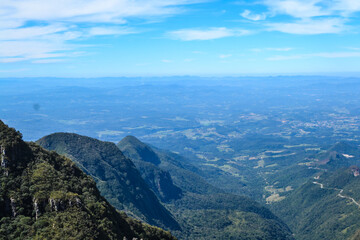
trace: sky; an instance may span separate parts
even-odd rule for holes
[[[132,76],[164,76],[185,75],[208,76],[279,75],[324,74],[349,74],[359,75],[360,57],[360,0],[257,0],[253,1],[187,0],[0,0],[0,77],[109,77]]]

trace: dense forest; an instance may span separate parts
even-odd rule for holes
[[[24,142],[20,133],[0,122],[0,136],[1,156],[0,179],[0,239],[7,239],[132,239],[133,237],[145,239],[175,239],[170,233],[143,223],[115,210],[100,194],[92,178],[81,171],[71,160],[56,153],[45,150],[36,144]]]

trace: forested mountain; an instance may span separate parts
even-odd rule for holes
[[[182,227],[182,231],[175,231],[174,234],[183,239],[281,239],[292,239],[291,235],[286,225],[284,224],[268,210],[249,198],[225,193],[221,190],[214,187],[209,184],[198,174],[201,171],[188,163],[187,160],[176,154],[154,148],[154,149],[132,136],[128,136],[121,140],[117,145],[123,152],[125,156],[131,157],[145,179],[151,179],[147,181],[155,192],[159,192],[159,187],[163,195],[170,195],[173,191],[173,185],[168,187],[154,184],[151,182],[156,182],[161,183],[161,176],[157,176],[155,172],[165,171],[172,177],[174,185],[181,189],[182,194],[164,203],[172,212]]]
[[[125,203],[131,207],[138,206],[139,200],[157,212],[154,204],[160,204],[154,194],[156,193],[170,211],[170,214],[165,208],[167,215],[156,215],[162,217],[163,223],[167,229],[171,229],[173,234],[181,239],[206,239],[210,238],[223,239],[292,239],[289,229],[275,216],[267,209],[248,198],[226,194],[212,186],[195,173],[199,170],[188,163],[179,161],[180,156],[158,150],[154,150],[133,137],[129,137],[123,142],[129,152],[133,151],[134,160],[147,182],[140,178],[140,174],[132,163],[114,144],[74,134],[64,133],[57,133],[44,137],[38,141],[42,146],[66,155],[73,159],[76,163],[94,178],[103,194],[110,202],[115,199],[120,203]],[[145,188],[151,193],[140,198],[142,192],[135,192]],[[140,212],[140,218],[145,215],[138,208],[132,211],[134,215]],[[176,221],[171,217],[172,222],[164,220],[166,216],[174,217]],[[156,203],[153,197],[147,199],[150,194],[158,201]],[[108,176],[122,176],[116,179]],[[147,184],[154,189],[152,193]],[[134,192],[137,193],[137,197],[133,198]],[[143,160],[143,156],[149,157]]]
[[[160,229],[130,218],[123,213],[117,212],[100,194],[93,179],[81,171],[71,160],[52,151],[50,152],[33,143],[24,143],[21,134],[14,129],[9,127],[0,120],[0,156],[1,160],[0,173],[0,239],[131,239],[135,238],[150,239],[176,239],[171,234]]]
[[[359,170],[356,166],[335,171],[330,171],[324,172],[320,175],[310,180],[299,188],[292,192],[287,198],[282,201],[272,205],[272,209],[290,226],[295,235],[296,239],[349,239],[358,235],[357,230],[360,229],[360,224],[359,220],[360,216],[360,183]]]
[[[117,145],[122,152],[134,162],[136,166],[139,170],[143,178],[146,182],[156,194],[163,202],[167,202],[175,199],[179,199],[182,195],[182,190],[178,187],[173,184],[172,178],[169,172],[160,168],[161,161],[158,155],[148,146],[140,141],[136,138],[132,136],[127,136],[120,142]]]
[[[54,150],[60,154],[64,154],[70,158],[86,173],[93,177],[102,195],[115,207],[120,210],[124,210],[130,214],[139,218],[150,224],[177,230],[179,226],[171,214],[159,201],[142,178],[139,172],[131,161],[123,155],[114,143],[100,141],[96,139],[69,133],[56,133],[45,137],[37,141],[40,145],[49,150]]]

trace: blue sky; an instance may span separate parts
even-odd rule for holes
[[[52,76],[59,77],[93,77],[195,75],[205,76],[315,74],[358,74],[360,63],[360,36],[359,32],[360,0],[265,0],[251,1],[161,0],[0,0],[0,77]]]

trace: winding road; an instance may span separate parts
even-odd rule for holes
[[[334,190],[336,191],[340,191],[337,195],[338,197],[343,198],[350,200],[360,208],[360,204],[356,201],[355,200],[354,198],[347,196],[343,195],[342,192],[343,194],[343,189],[331,188],[325,188],[328,189]],[[321,183],[314,181],[313,184],[319,185],[321,189],[325,189],[324,185]]]

